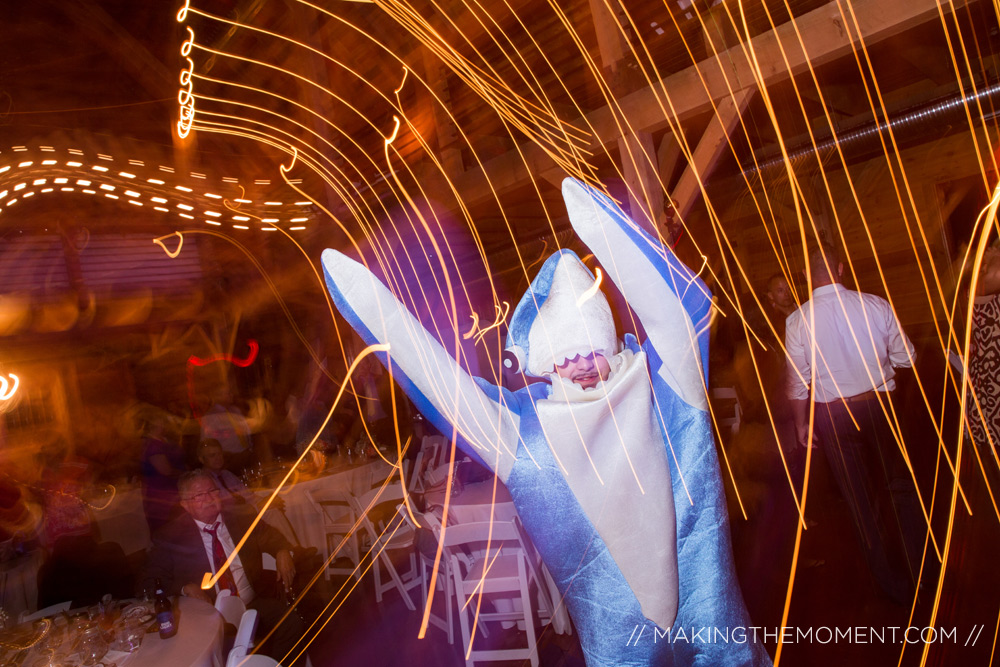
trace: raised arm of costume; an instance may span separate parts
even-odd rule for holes
[[[394,377],[420,411],[446,434],[454,424],[460,437],[458,444],[499,474],[503,482],[513,463],[518,437],[519,416],[508,407],[509,392],[493,386],[483,386],[465,370],[388,289],[365,267],[334,250],[325,250],[322,257],[328,288],[338,310],[367,344],[387,343],[391,346],[388,357],[393,364]],[[385,364],[387,355],[380,352],[378,356]]]
[[[581,239],[595,255],[641,321],[653,349],[659,352],[662,363],[657,371],[666,383],[686,402],[696,408],[707,409],[705,389],[708,346],[708,331],[711,309],[711,294],[702,281],[674,255],[624,215],[617,205],[604,195],[575,179],[568,178],[563,181],[562,190],[572,226]]]

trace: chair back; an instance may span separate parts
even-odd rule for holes
[[[424,451],[419,451],[411,468],[407,483],[407,488],[410,493],[422,493],[425,489],[425,484],[423,478],[426,466],[425,461],[426,457]]]
[[[247,655],[247,648],[239,649],[236,646],[228,655],[226,663],[226,667],[281,667],[280,663],[273,658],[259,654]]]
[[[490,521],[446,526],[443,539],[450,563],[450,569],[454,582],[453,588],[467,666],[483,661],[508,660],[528,661],[532,667],[538,667],[539,660],[536,642],[534,603],[530,596],[527,548],[522,544],[518,530],[512,522]],[[526,640],[525,647],[479,648],[472,645],[476,629],[484,630],[487,621],[514,621],[523,624]],[[488,611],[471,603],[477,595],[501,594],[504,599],[494,600],[495,611]]]
[[[434,435],[430,436],[424,436],[421,447],[421,451],[426,453],[426,460],[425,464],[427,469],[432,469],[440,465],[445,457],[448,447],[449,440],[441,435]]]
[[[323,500],[317,499],[312,490],[306,490],[306,495],[311,505],[323,520],[325,526],[336,526],[351,525],[355,522],[349,505],[348,498],[349,494],[345,494],[338,492]]]
[[[349,501],[349,494],[335,493],[328,499],[318,500],[311,490],[306,490],[306,495],[311,505],[322,523],[324,536],[322,544],[322,555],[327,566],[324,570],[324,577],[328,579],[331,573],[352,575],[360,581],[360,574],[355,567],[360,561],[360,553],[358,545],[355,514]],[[338,555],[350,558],[353,565],[349,568],[335,566],[331,559],[330,537],[340,538]]]
[[[238,627],[246,610],[245,604],[239,597],[231,595],[230,590],[223,590],[216,596],[215,607],[223,617],[227,623]]]
[[[24,623],[51,616],[70,609],[72,601],[66,601],[60,603],[54,604],[39,610],[31,613],[24,611],[19,616],[19,623]]]
[[[247,652],[253,645],[258,622],[258,610],[248,609],[243,615],[240,621],[234,641],[234,648],[241,647]]]
[[[390,485],[384,488],[378,487],[358,496],[350,496],[348,500],[354,513],[358,518],[359,526],[367,535],[372,544],[377,543],[379,532],[371,518],[371,512],[376,508],[387,503],[393,502],[398,503],[402,500],[402,492],[398,485]]]
[[[226,667],[237,667],[243,663],[248,650],[246,646],[234,646],[227,655],[226,663]]]

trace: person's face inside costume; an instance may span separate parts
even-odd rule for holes
[[[610,373],[610,365],[608,361],[601,353],[591,353],[586,355],[577,355],[571,359],[567,359],[563,364],[555,367],[556,372],[560,377],[576,383],[581,387],[585,389],[596,387],[598,383],[607,379]]]
[[[222,508],[222,503],[219,489],[211,478],[198,478],[180,491],[180,503],[184,510],[195,519],[207,524],[214,523],[220,515]]]

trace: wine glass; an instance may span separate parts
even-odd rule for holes
[[[82,665],[89,666],[94,665],[108,652],[108,644],[105,640],[99,628],[95,625],[90,627],[85,631],[80,643],[80,654],[83,660]]]

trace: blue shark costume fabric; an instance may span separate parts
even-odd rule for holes
[[[705,392],[711,294],[693,272],[630,220],[609,198],[577,180],[567,178],[562,187],[571,224],[625,297],[648,336],[641,344],[630,334],[622,344],[617,341],[610,309],[592,274],[572,251],[561,250],[546,261],[511,317],[504,363],[549,380],[511,391],[470,376],[379,280],[360,264],[333,250],[323,252],[323,266],[335,306],[367,344],[390,343],[390,354],[379,353],[416,406],[446,434],[456,430],[458,446],[494,471],[510,492],[521,520],[555,581],[577,629],[588,667],[665,665],[729,667],[772,664],[752,629],[733,569],[727,513]],[[609,360],[610,374],[595,387],[585,389],[555,372],[555,365],[595,352]]]

